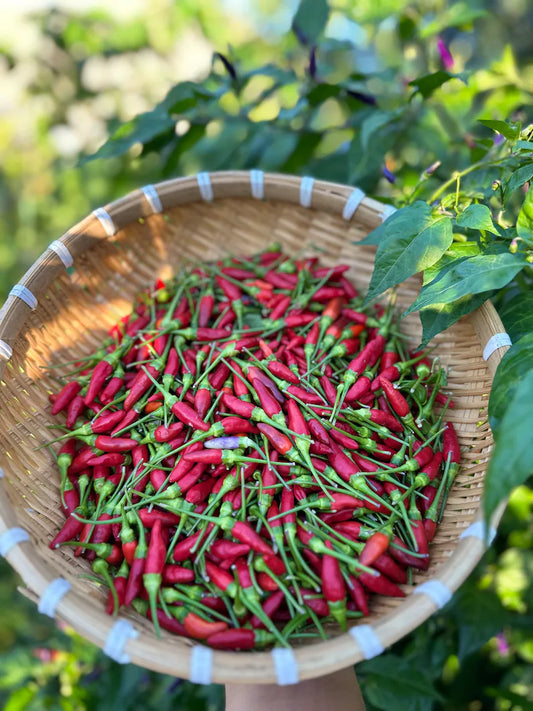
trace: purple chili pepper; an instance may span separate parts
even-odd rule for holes
[[[433,163],[424,171],[427,176],[429,176],[433,174],[440,166],[442,162],[438,160]]]
[[[382,173],[389,183],[395,183],[396,179],[396,176],[384,165],[382,168]]]
[[[377,101],[375,97],[369,94],[364,93],[353,90],[347,89],[347,94],[353,98],[362,102],[369,105],[376,105]]]
[[[496,638],[498,651],[501,656],[507,656],[510,652],[510,647],[508,642],[503,631],[496,636]]]
[[[220,449],[237,449],[242,446],[243,443],[242,440],[246,440],[248,438],[236,436],[230,436],[224,437],[214,438],[205,442],[205,448]]]
[[[453,69],[454,62],[453,58],[447,46],[441,37],[437,37],[437,48],[439,52],[442,62],[444,69],[449,70]]]

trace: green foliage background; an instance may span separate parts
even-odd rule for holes
[[[294,22],[301,41],[289,28],[298,3],[257,0],[239,15],[237,3],[185,0],[178,2],[150,2],[139,16],[112,17],[103,9],[73,15],[54,10],[23,18],[0,33],[0,79],[7,109],[0,114],[0,299],[51,241],[94,208],[144,184],[199,170],[260,167],[356,184],[387,201],[403,205],[416,190],[423,196],[498,148],[491,130],[476,120],[510,121],[499,130],[512,133],[514,122],[529,125],[533,92],[532,10],[521,0],[500,0],[493,3],[383,0],[338,1],[329,13],[325,1],[303,0]],[[533,492],[525,485],[514,491],[496,541],[477,570],[443,611],[376,660],[359,665],[357,671],[369,709],[523,710],[533,709],[533,588]],[[16,591],[17,578],[3,561],[0,565],[0,703],[5,710],[150,708],[221,709],[223,694],[221,687],[198,687],[131,666],[120,667],[68,629],[58,630]],[[530,277],[521,273],[505,289],[491,293],[514,340],[528,336],[532,327]],[[514,169],[516,192],[505,202],[508,224],[518,214],[533,167],[518,155]],[[460,209],[490,197],[493,181],[502,177],[493,165],[480,173]],[[108,159],[80,163],[80,158],[97,150],[110,133],[116,139],[101,150]],[[508,366],[509,377],[519,377],[529,342]],[[449,48],[455,64],[447,71],[437,46],[439,37]],[[477,213],[463,228],[487,228],[486,215]],[[173,84],[198,79],[202,85],[182,84],[164,99]],[[234,79],[226,63],[212,53],[221,51],[237,74]],[[432,177],[426,170],[436,160],[442,162]],[[169,107],[181,116],[178,122],[168,120]],[[510,380],[504,380],[500,400],[505,399]]]

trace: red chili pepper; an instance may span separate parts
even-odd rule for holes
[[[66,425],[67,429],[73,429],[75,425],[76,421],[82,414],[85,408],[84,400],[82,396],[78,394],[73,397],[70,401],[67,407],[67,412]]]
[[[137,421],[139,417],[139,413],[133,410],[129,410],[124,416],[123,420],[109,433],[113,436],[122,430],[130,427],[133,423]]]
[[[276,304],[269,314],[269,318],[272,320],[276,320],[282,317],[288,310],[290,306],[291,302],[291,297],[287,296],[280,295],[281,297]]]
[[[119,466],[123,464],[125,460],[125,455],[118,453],[108,452],[99,456],[93,455],[91,449],[90,451],[92,456],[88,458],[86,463],[90,466],[94,467],[98,466],[115,467]]]
[[[194,407],[199,418],[203,420],[207,414],[211,405],[212,398],[211,397],[211,392],[208,388],[202,387],[196,391],[194,398]]]
[[[268,618],[272,618],[284,602],[285,598],[285,593],[280,590],[274,592],[266,599],[262,605],[263,612]],[[254,614],[249,623],[255,628],[264,628],[265,626],[262,620]]]
[[[125,592],[129,571],[129,567],[126,561],[124,561],[113,580],[117,598],[118,605],[115,604],[115,600],[111,590],[109,591],[106,612],[109,615],[115,614],[124,603]]]
[[[357,381],[347,392],[345,398],[346,402],[353,402],[358,400],[362,397],[368,393],[372,385],[372,381],[366,376],[360,376]]]
[[[271,445],[277,452],[290,458],[294,457],[296,460],[300,460],[300,455],[293,445],[289,438],[284,434],[270,425],[265,423],[258,423],[257,426],[260,432],[264,434]]]
[[[354,411],[353,414],[364,420],[368,420],[376,424],[384,426],[395,432],[403,432],[403,426],[395,417],[388,412],[383,411],[382,409],[363,408]]]
[[[200,300],[198,310],[198,327],[207,327],[211,318],[215,304],[215,300],[212,289],[208,289]]]
[[[410,409],[407,401],[399,391],[394,386],[391,382],[382,376],[380,376],[380,384],[394,412],[401,417],[405,417],[410,414]]]
[[[367,595],[360,581],[353,575],[348,575],[347,588],[350,596],[358,609],[364,616],[368,616],[369,612]]]
[[[208,621],[198,616],[196,613],[188,612],[184,618],[183,624],[187,632],[192,638],[199,639],[207,639],[211,636],[224,632],[228,629],[227,623],[220,621]]]
[[[443,436],[443,458],[445,462],[450,458],[451,463],[460,464],[461,456],[459,443],[455,429],[451,422],[446,422],[445,429]]]
[[[183,402],[177,402],[172,405],[172,411],[175,416],[185,424],[192,428],[206,432],[210,429],[210,425],[205,422],[190,406]]]
[[[155,509],[143,508],[138,510],[139,517],[143,525],[147,528],[152,528],[157,521],[160,521],[162,527],[170,527],[177,526],[180,521],[180,517],[170,512]]]
[[[150,607],[156,630],[159,631],[156,608],[157,606],[157,598],[162,582],[162,576],[165,565],[166,551],[166,544],[162,532],[161,520],[157,519],[153,525],[147,552],[143,576],[143,581],[144,587],[148,594]]]
[[[330,612],[344,631],[347,629],[346,616],[346,590],[338,559],[328,554],[324,554],[322,560],[322,572],[321,576],[322,588],[325,600],[327,601]],[[324,542],[327,549],[334,549],[329,540]]]
[[[49,548],[53,550],[59,547],[63,543],[68,541],[75,540],[83,528],[84,524],[75,517],[75,515],[82,517],[84,517],[86,512],[83,507],[78,507],[70,514],[60,530],[49,544]]]
[[[51,414],[55,415],[65,409],[78,394],[82,388],[80,384],[75,381],[71,381],[64,386],[58,394],[51,408]]]
[[[426,486],[438,476],[443,459],[443,454],[438,450],[432,457],[430,461],[424,466],[422,468],[415,478],[414,485],[419,488]]]
[[[249,650],[269,643],[274,640],[274,636],[265,630],[244,628],[235,628],[211,634],[207,639],[207,644],[215,649],[230,650]]]
[[[272,395],[262,381],[258,379],[253,379],[252,383],[262,408],[271,419],[280,415],[282,411],[280,405]]]
[[[101,392],[107,379],[112,375],[114,368],[114,363],[117,359],[117,355],[110,354],[96,365],[93,371],[85,399],[86,404],[92,403]]]
[[[119,453],[131,450],[138,446],[137,440],[123,437],[112,437],[108,435],[98,435],[95,440],[95,446],[104,452]]]
[[[160,443],[167,442],[171,440],[176,437],[179,433],[183,431],[184,426],[182,422],[178,422],[170,424],[166,428],[163,424],[157,427],[154,432],[154,437],[155,441]]]
[[[373,565],[376,560],[384,553],[387,551],[390,542],[389,537],[384,533],[378,531],[370,536],[370,537],[366,542],[364,547],[359,557],[359,561],[362,565],[369,566]]]
[[[396,584],[389,580],[382,574],[375,570],[375,574],[368,573],[364,572],[359,574],[358,579],[362,585],[373,592],[389,597],[405,597],[405,593]]]
[[[234,393],[237,398],[241,398],[249,400],[248,388],[245,382],[246,378],[240,365],[234,360],[231,360],[232,367],[238,374],[233,373],[233,389]]]
[[[161,627],[173,633],[183,637],[190,637],[190,636],[183,624],[174,617],[167,617],[166,613],[161,609],[158,608],[156,612],[157,616],[157,621],[160,626]],[[148,607],[145,614],[147,618],[153,621],[151,610]]]
[[[376,559],[373,563],[374,568],[391,580],[396,583],[402,584],[406,584],[408,580],[407,574],[403,568],[389,555],[384,553]]]
[[[146,557],[148,549],[143,526],[139,524],[139,539],[136,548],[133,560],[131,564],[124,600],[124,605],[129,606],[140,593],[143,586],[143,576],[145,569]]]

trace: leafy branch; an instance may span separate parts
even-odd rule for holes
[[[506,56],[484,71],[484,91],[475,70],[452,72],[453,58],[440,37],[441,24],[401,23],[396,41],[404,46],[416,46],[427,59],[418,76],[411,77],[403,64],[393,68],[380,65],[377,57],[371,72],[353,62],[359,48],[353,42],[328,38],[324,32],[331,12],[326,0],[301,0],[291,28],[300,45],[290,51],[277,63],[246,69],[235,54],[215,53],[209,75],[200,82],[181,82],[153,109],[120,126],[89,160],[125,155],[141,144],[141,156],[157,153],[163,175],[224,168],[287,171],[355,185],[384,200],[393,201],[399,209],[362,242],[377,245],[375,264],[367,299],[375,298],[414,274],[422,273],[422,290],[405,314],[418,310],[423,328],[422,345],[491,298],[502,306],[508,295],[531,287],[533,254],[533,188],[527,189],[533,174],[533,129],[519,117],[532,97],[525,84],[517,82],[513,59]],[[520,373],[523,390],[518,388],[514,397],[500,398],[510,379],[504,366],[498,371],[492,396],[499,401],[498,420],[492,419],[497,445],[487,479],[485,505],[487,516],[514,485],[524,482],[533,470],[533,457],[525,445],[508,436],[516,423],[533,425],[533,419],[523,409],[533,395],[533,360]],[[462,12],[459,3],[447,11],[447,27],[461,27],[477,21],[481,13]],[[492,117],[491,107],[499,95],[509,117]],[[501,477],[499,467],[513,456],[513,477]],[[374,33],[376,27],[356,9],[353,14]],[[456,111],[457,96],[469,107],[467,112]],[[515,94],[508,96],[506,87],[513,86]],[[511,360],[520,342],[509,351]],[[510,323],[517,314],[508,312]]]

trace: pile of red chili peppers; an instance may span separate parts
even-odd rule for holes
[[[348,266],[320,267],[317,258],[290,259],[275,246],[253,257],[230,258],[184,270],[166,284],[160,282],[137,297],[132,313],[113,328],[99,350],[77,363],[60,393],[51,395],[52,414],[67,413],[58,456],[61,504],[66,520],[49,547],[74,546],[74,554],[90,560],[96,579],[109,587],[108,614],[128,605],[152,620],[158,634],[162,628],[221,649],[251,649],[319,635],[326,639],[333,620],[345,630],[350,619],[368,614],[369,594],[403,597],[402,585],[411,581],[412,570],[428,568],[428,549],[461,458],[456,434],[444,413],[453,404],[441,391],[445,371],[423,353],[409,352],[393,318],[393,304],[362,309],[362,299],[345,275]]]

